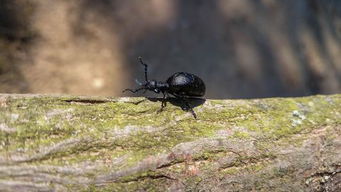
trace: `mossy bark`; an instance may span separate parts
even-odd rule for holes
[[[158,112],[161,104],[158,100],[139,98],[117,98],[29,95],[10,95],[2,94],[0,98],[0,191],[136,191],[251,191],[336,191],[341,189],[341,95],[316,96],[296,98],[278,98],[243,100],[207,100],[193,109],[199,118],[194,119],[191,113],[184,111],[171,100],[162,112]]]

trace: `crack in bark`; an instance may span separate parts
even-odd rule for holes
[[[70,150],[75,152],[75,149],[79,149],[73,154],[83,151],[87,151],[91,148],[101,146],[102,143],[109,143],[101,147],[107,147],[108,145],[112,145],[119,146],[115,142],[116,140],[121,138],[128,137],[136,133],[142,132],[145,133],[149,133],[161,131],[165,128],[145,127],[141,127],[127,126],[123,129],[119,129],[112,131],[106,133],[109,135],[109,139],[100,139],[100,140],[89,137],[81,138],[70,138],[53,145],[47,147],[43,147],[38,150],[38,152],[32,155],[23,155],[9,154],[7,159],[0,159],[0,165],[8,165],[20,163],[25,163],[35,161],[40,161],[48,158],[56,154]],[[108,140],[110,141],[105,141]]]
[[[79,147],[79,145],[84,145],[84,143],[88,143],[92,141],[92,139],[88,138],[71,138],[51,146],[39,149],[39,152],[29,156],[27,155],[20,155],[20,156],[12,154],[9,155],[10,159],[5,159],[7,160],[0,159],[0,165],[7,165],[19,163],[29,162],[42,160],[54,154],[61,152],[63,152],[74,147]]]
[[[63,100],[64,102],[71,103],[89,104],[101,104],[111,102],[117,102],[115,101],[107,100],[103,100],[87,99],[70,99],[66,100]]]
[[[50,185],[44,184],[40,184],[29,182],[18,181],[6,180],[0,180],[0,191],[16,191],[35,192],[37,191],[42,192],[51,192],[56,191],[49,186]]]
[[[153,180],[164,179],[175,181],[178,181],[178,179],[172,177],[165,174],[158,174],[154,175],[151,175],[141,176],[130,179],[120,181],[120,180],[117,182],[121,183],[138,182],[141,180],[149,179]]]
[[[99,176],[95,179],[94,184],[101,185],[105,183],[112,182],[117,182],[119,178],[129,175],[132,175],[137,173],[146,171],[150,170],[154,170],[168,167],[175,164],[181,163],[186,161],[186,155],[192,156],[206,150],[223,150],[222,147],[229,151],[234,145],[227,139],[217,138],[215,139],[200,139],[195,141],[184,143],[177,145],[171,149],[171,153],[162,154],[157,156],[151,156],[146,158],[142,160],[135,166],[127,169],[104,175]],[[248,150],[251,150],[250,144],[247,145],[249,146]],[[238,150],[246,150],[242,148]],[[238,144],[245,144],[245,142],[241,143]],[[233,149],[236,151],[238,149]]]

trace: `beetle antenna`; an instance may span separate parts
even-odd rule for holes
[[[145,80],[147,83],[148,81],[148,75],[147,77],[148,65],[147,64],[143,62],[141,55],[140,57],[138,57],[139,62],[144,66]]]
[[[136,90],[130,89],[126,89],[122,91],[123,93],[127,91],[129,91],[133,93],[135,93],[146,88],[143,87],[142,88],[134,89]]]

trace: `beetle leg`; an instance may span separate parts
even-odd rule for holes
[[[179,97],[179,99],[183,102],[184,106],[183,110],[184,109],[186,111],[190,111],[194,118],[195,118],[196,120],[197,116],[193,109],[190,105],[188,101],[183,97]]]
[[[146,89],[144,88],[139,88],[134,90],[132,89],[126,89],[122,91],[123,93],[127,91],[129,91],[133,93],[135,93],[141,90]]]
[[[162,112],[165,107],[166,107],[167,103],[166,98],[167,100],[167,95],[163,92],[162,91],[163,96],[162,100],[161,107],[158,111],[158,113]]]
[[[167,103],[167,98],[168,98],[167,94],[163,92],[163,99],[162,104],[163,108],[166,107]]]

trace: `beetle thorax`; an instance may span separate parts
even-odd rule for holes
[[[145,85],[146,89],[147,89],[156,93],[165,92],[168,88],[169,87],[168,83],[156,81],[155,80],[152,80],[148,81]]]

